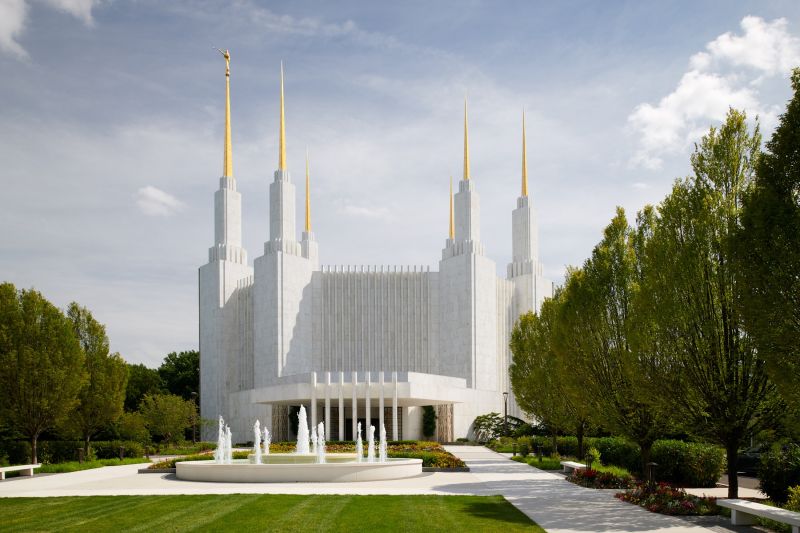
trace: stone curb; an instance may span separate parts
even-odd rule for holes
[[[139,469],[137,473],[144,474],[149,474],[153,473],[153,474],[176,473],[176,468],[167,468],[153,469],[145,468],[143,469]]]
[[[422,470],[424,472],[470,472],[470,468],[468,467],[441,468],[431,467],[423,467]]]

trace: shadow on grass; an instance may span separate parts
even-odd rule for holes
[[[526,515],[502,497],[497,496],[493,497],[476,497],[464,503],[464,511],[475,517],[497,521],[510,523],[523,526],[533,524],[533,521]]]

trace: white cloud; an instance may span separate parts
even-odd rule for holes
[[[20,59],[26,59],[29,55],[17,40],[25,30],[28,17],[30,0],[0,0],[0,51]],[[41,0],[45,5],[71,15],[80,20],[88,26],[93,26],[92,10],[101,0]]]
[[[788,33],[785,18],[767,22],[760,18],[749,16],[742,20],[743,35],[724,33],[706,45],[706,50],[693,55],[689,61],[689,69],[681,78],[676,88],[656,104],[640,103],[628,117],[628,124],[639,136],[637,149],[630,161],[632,165],[652,169],[660,169],[665,155],[682,151],[705,132],[709,123],[722,121],[730,107],[746,110],[751,116],[757,114],[767,123],[773,120],[774,110],[764,108],[759,101],[758,88],[765,77],[788,74],[792,67],[800,64],[800,40]]]
[[[17,40],[24,29],[28,8],[27,3],[23,0],[0,0],[0,51],[23,60],[28,57],[27,53]]]
[[[780,18],[768,23],[760,17],[747,16],[742,19],[741,24],[744,34],[740,36],[727,32],[721,35],[707,45],[707,49],[714,58],[720,61],[726,61],[736,66],[745,66],[760,70],[770,75],[786,74],[789,70],[800,64],[800,39],[790,34],[787,29],[788,24],[786,18]]]
[[[185,206],[185,204],[170,194],[155,187],[149,185],[138,190],[136,203],[142,212],[149,216],[170,216],[182,210]]]

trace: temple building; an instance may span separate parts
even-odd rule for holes
[[[465,101],[463,175],[454,194],[451,179],[449,228],[436,270],[418,266],[320,266],[320,249],[312,230],[308,160],[306,164],[303,226],[298,239],[295,208],[296,187],[287,167],[283,79],[281,70],[278,166],[269,187],[269,231],[262,254],[251,263],[242,245],[241,198],[233,172],[230,115],[230,55],[225,50],[226,80],[224,164],[214,202],[215,232],[207,263],[199,268],[200,394],[201,417],[214,419],[221,414],[232,428],[235,442],[252,440],[252,425],[257,418],[271,429],[274,441],[295,438],[297,409],[304,404],[312,424],[325,420],[327,440],[353,440],[357,421],[364,427],[385,425],[389,439],[422,439],[422,408],[433,405],[437,418],[434,438],[443,442],[470,436],[475,417],[490,412],[504,413],[504,393],[508,393],[508,414],[521,416],[511,393],[508,370],[512,355],[508,346],[511,329],[520,314],[538,310],[543,300],[552,295],[553,283],[544,278],[539,257],[537,216],[528,193],[524,115],[522,126],[522,161],[521,192],[512,213],[512,258],[505,277],[498,277],[495,262],[485,255],[480,233],[480,202],[470,168],[467,110]],[[210,441],[214,428],[203,429],[203,438]]]

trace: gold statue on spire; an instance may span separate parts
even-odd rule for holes
[[[226,75],[225,122],[224,156],[223,167],[223,176],[233,178],[232,161],[232,148],[231,137],[230,114],[230,54],[228,49],[224,50],[218,49],[224,58],[226,63]]]
[[[308,148],[306,151],[306,184],[305,207],[305,232],[310,233],[311,231],[311,220],[310,197],[310,186],[309,169],[309,165]]]
[[[522,190],[521,194],[524,198],[528,196],[528,184],[527,167],[526,144],[525,121],[525,113],[523,109],[522,120]]]
[[[464,152],[463,175],[463,180],[470,180],[469,152],[468,127],[468,122],[467,99],[465,95],[464,106]]]
[[[284,97],[284,79],[283,62],[281,62],[280,85],[280,121],[279,144],[279,158],[278,169],[282,171],[286,171],[286,151],[285,128]]]
[[[450,184],[449,207],[449,236],[450,240],[454,240],[454,208],[453,204],[454,202],[453,197],[453,193],[452,176],[450,176]]]

